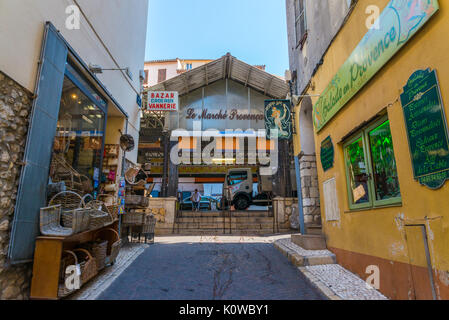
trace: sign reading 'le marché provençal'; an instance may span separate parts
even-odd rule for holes
[[[383,11],[374,27],[369,30],[347,60],[339,70],[314,106],[313,117],[316,130],[320,131],[325,125],[401,48],[439,9],[439,0],[392,0]]]

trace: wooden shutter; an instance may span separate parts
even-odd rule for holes
[[[158,83],[162,82],[166,80],[166,71],[168,70],[164,69],[159,69],[158,72]]]
[[[36,86],[29,127],[24,156],[24,166],[21,172],[8,253],[9,262],[13,264],[27,262],[33,259],[35,239],[39,234],[39,210],[46,205],[46,192],[54,137],[56,130],[68,48],[65,43],[51,23],[46,23],[45,29]]]
[[[145,70],[144,73],[145,73],[145,77],[144,84],[148,84],[149,77],[148,79],[149,75],[149,70]]]

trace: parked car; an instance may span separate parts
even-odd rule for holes
[[[193,204],[190,197],[187,197],[182,200],[180,205],[180,209],[189,211],[193,210]],[[212,208],[210,199],[208,197],[202,196],[200,202],[200,210],[206,210],[210,211],[211,209]]]

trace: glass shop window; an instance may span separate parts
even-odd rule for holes
[[[397,171],[392,138],[390,128],[390,121],[386,118],[382,118],[359,132],[351,139],[344,144],[344,151],[348,190],[349,205],[350,209],[357,209],[389,205],[401,203],[401,196],[398,176]]]
[[[53,183],[64,181],[67,190],[83,193],[90,193],[98,189],[100,182],[104,143],[104,135],[106,123],[106,102],[76,71],[73,67],[68,64],[64,80],[57,126],[54,142],[52,166],[50,176]]]
[[[241,171],[243,172],[235,172],[231,173],[228,177],[228,185],[235,185],[244,182],[247,178],[248,176],[246,171]]]

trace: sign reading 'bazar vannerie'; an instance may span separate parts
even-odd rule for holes
[[[333,167],[334,163],[334,148],[331,137],[329,136],[324,140],[323,140],[321,144],[320,155],[321,162],[323,170],[324,171],[326,171]]]
[[[449,142],[447,125],[438,82],[436,71],[428,69],[416,71],[409,79],[401,97],[412,160],[414,176],[420,183],[434,189],[441,188],[449,177]]]
[[[153,111],[177,111],[179,107],[179,103],[178,92],[170,91],[148,91],[148,102],[147,109]]]
[[[313,117],[316,130],[321,130],[336,114],[404,45],[439,9],[439,0],[391,0],[372,28],[367,33],[331,81],[314,106]]]

